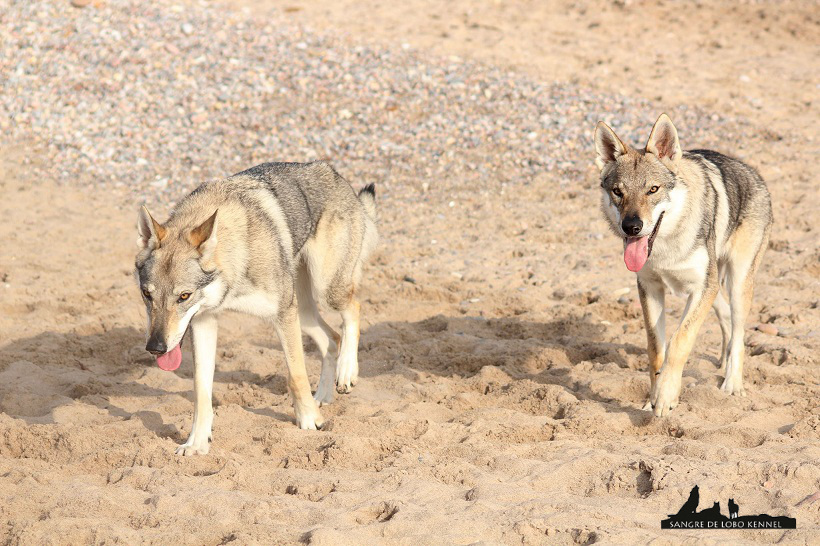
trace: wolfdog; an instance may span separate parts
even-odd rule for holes
[[[725,372],[721,389],[728,393],[743,396],[744,325],[751,306],[754,276],[767,245],[772,223],[771,201],[765,183],[754,169],[740,161],[710,150],[681,151],[676,129],[667,115],[662,114],[654,125],[644,150],[625,145],[605,122],[599,122],[595,130],[594,141],[601,178],[602,210],[614,233],[623,239],[625,264],[629,270],[637,273],[637,282],[647,336],[651,387],[646,409],[653,409],[656,416],[666,415],[678,404],[683,368],[710,307],[714,307],[722,331],[721,370]],[[665,336],[665,294],[667,290],[685,296],[687,300],[681,323],[667,344]]]
[[[204,183],[177,204],[165,224],[158,223],[144,206],[140,211],[138,225],[140,251],[136,258],[136,274],[149,320],[147,347],[163,370],[175,370],[181,363],[181,340],[190,326],[195,370],[195,408],[191,435],[175,452],[184,455],[208,453],[213,421],[212,390],[217,341],[217,315],[224,310],[235,310],[271,320],[284,350],[297,425],[303,429],[318,429],[324,424],[317,405],[332,402],[335,388],[346,393],[358,380],[359,305],[357,293],[364,264],[377,243],[375,189],[371,183],[356,195],[350,184],[327,163],[265,163],[224,179]],[[305,367],[301,331],[313,338],[322,357],[320,381],[312,398]],[[319,303],[341,313],[343,333],[339,336],[320,316]]]

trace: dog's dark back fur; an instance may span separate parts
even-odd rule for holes
[[[726,231],[726,238],[730,237],[746,217],[753,216],[765,223],[771,222],[772,214],[769,193],[764,181],[755,169],[739,160],[711,150],[697,149],[684,152],[683,157],[699,163],[704,171],[704,179],[709,180],[709,168],[716,168],[721,176],[715,183],[722,183],[725,188],[728,206],[728,223]],[[705,190],[707,194],[705,202],[708,213],[703,215],[703,219],[712,219],[716,217],[718,195],[713,187],[707,183]],[[715,227],[708,222],[703,222],[701,236],[705,239]]]
[[[359,207],[356,196],[349,183],[326,162],[300,163],[288,163],[280,162],[261,164],[236,174],[230,178],[247,177],[262,182],[274,195],[281,207],[293,240],[293,251],[294,255],[300,251],[306,241],[312,236],[328,202],[343,203],[350,207]]]

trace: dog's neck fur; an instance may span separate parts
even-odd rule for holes
[[[679,266],[687,261],[697,245],[701,230],[697,223],[692,222],[692,218],[700,218],[704,207],[703,192],[701,186],[705,182],[696,175],[701,166],[685,156],[669,165],[671,171],[676,175],[677,183],[674,189],[670,191],[670,200],[662,207],[658,207],[656,214],[665,213],[654,243],[651,259],[646,266],[647,273]]]

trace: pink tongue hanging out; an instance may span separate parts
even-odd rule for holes
[[[180,366],[182,355],[180,345],[178,345],[166,353],[157,357],[157,363],[160,368],[165,371],[174,371]]]
[[[633,272],[637,272],[641,270],[648,258],[648,245],[649,237],[636,237],[634,238],[627,238],[624,254],[624,260],[628,269]]]

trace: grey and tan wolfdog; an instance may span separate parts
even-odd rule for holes
[[[646,409],[653,409],[656,416],[666,415],[678,404],[683,369],[709,308],[714,307],[722,332],[721,369],[725,374],[721,389],[729,394],[743,395],[744,326],[752,301],[754,276],[767,245],[772,223],[771,200],[764,181],[754,169],[740,161],[710,150],[681,151],[676,129],[667,115],[662,114],[655,123],[644,149],[634,149],[624,144],[605,122],[598,122],[594,136],[596,163],[600,169],[603,212],[615,234],[623,239],[625,263],[628,269],[637,273],[637,282],[647,336],[651,387]],[[681,323],[667,344],[665,334],[665,295],[667,291],[685,296],[687,300]]]
[[[136,272],[148,318],[147,350],[156,356],[158,365],[165,370],[175,370],[181,362],[181,340],[190,326],[195,368],[195,407],[192,431],[187,441],[176,450],[179,455],[207,454],[212,431],[212,388],[217,344],[217,315],[223,310],[236,310],[271,320],[283,347],[297,424],[301,429],[318,429],[324,424],[317,405],[332,402],[335,389],[346,393],[358,380],[359,303],[356,296],[364,264],[377,243],[375,191],[371,184],[356,194],[350,184],[327,163],[266,163],[224,179],[206,182],[177,204],[166,223],[159,224],[143,206],[138,221],[140,251],[136,258]],[[318,389],[312,398],[304,361],[301,332],[308,334],[315,342],[323,359]],[[341,337],[324,321],[319,311],[320,303],[340,313],[343,325]]]

